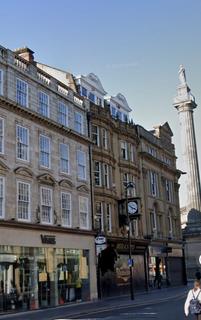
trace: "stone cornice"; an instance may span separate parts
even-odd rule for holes
[[[147,152],[143,151],[141,151],[140,154],[142,157],[143,158],[147,158],[149,160],[153,163],[157,163],[161,168],[165,168],[165,170],[171,172],[169,173],[173,173],[178,176],[178,172],[176,171],[179,171],[175,168],[170,167],[170,166],[153,156]]]
[[[0,97],[0,107],[1,107],[12,112],[23,115],[23,116],[32,121],[36,121],[40,124],[41,123],[45,126],[49,128],[49,129],[56,130],[61,134],[69,136],[78,141],[81,143],[87,144],[87,145],[91,143],[91,141],[88,137],[81,135],[77,133],[72,129],[63,126],[58,123],[52,119],[41,116],[40,114],[28,108],[24,108],[12,101],[13,100],[2,98],[4,97]]]
[[[113,167],[114,166],[116,162],[115,158],[112,155],[111,157],[111,153],[109,153],[105,151],[105,152],[101,149],[102,150],[97,150],[97,147],[95,150],[93,147],[92,153],[93,161],[96,160],[94,161],[99,161],[104,162],[105,159],[107,164],[107,161],[112,162]],[[108,164],[110,164],[109,162]]]

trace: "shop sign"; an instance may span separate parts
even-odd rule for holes
[[[97,245],[101,245],[106,244],[106,237],[102,236],[97,236],[95,239],[95,244]]]
[[[54,235],[42,235],[41,233],[41,240],[43,244],[56,244],[56,236]]]

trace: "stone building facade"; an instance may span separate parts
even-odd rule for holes
[[[142,223],[144,227],[144,237],[150,240],[148,258],[149,274],[149,280],[152,285],[156,282],[157,276],[162,275],[164,282],[168,285],[178,285],[185,282],[185,276],[182,238],[180,217],[179,196],[178,192],[179,188],[178,180],[180,176],[181,172],[176,169],[176,162],[175,149],[171,139],[173,135],[168,123],[155,127],[151,132],[146,130],[142,126],[137,126],[138,133],[140,144],[139,148],[140,170],[141,177],[140,181],[141,185],[141,196],[143,208]]]
[[[0,188],[1,192],[0,201],[0,267],[0,310],[21,309],[30,309],[61,304],[78,299],[86,300],[96,298],[96,276],[94,258],[95,254],[94,245],[94,234],[92,230],[90,177],[89,144],[87,122],[87,104],[73,89],[73,78],[70,87],[39,68],[34,60],[33,53],[30,49],[25,48],[13,51],[0,47]],[[77,296],[78,289],[81,285],[82,296]]]
[[[1,245],[0,258],[0,309],[7,310],[17,308],[30,309],[61,304],[75,300],[86,300],[109,295],[128,293],[130,284],[128,227],[131,235],[130,247],[134,264],[133,269],[134,289],[157,285],[158,276],[162,275],[164,285],[180,285],[183,280],[183,259],[178,194],[180,173],[176,168],[176,159],[171,130],[168,123],[148,131],[130,121],[131,108],[123,95],[109,96],[104,89],[99,78],[93,72],[86,76],[74,76],[67,72],[34,61],[33,51],[27,48],[19,49],[14,52],[0,46],[0,223],[0,241]],[[136,218],[129,223],[127,213],[126,200],[130,201],[136,200],[139,206]],[[102,244],[95,245],[97,237],[101,237]]]
[[[171,141],[173,135],[168,123],[156,127],[150,132],[129,120],[131,109],[123,95],[119,94],[114,97],[108,95],[104,97],[105,90],[97,76],[93,76],[94,82],[88,81],[89,76],[79,76],[78,91],[90,100],[90,118],[91,138],[93,143],[92,150],[93,190],[93,207],[94,225],[97,235],[105,236],[107,243],[107,248],[100,253],[100,260],[98,264],[99,290],[99,295],[118,294],[129,292],[128,239],[128,224],[125,205],[126,193],[125,187],[130,181],[134,187],[126,192],[129,200],[138,198],[141,205],[140,216],[132,221],[130,226],[131,238],[131,249],[134,262],[133,275],[135,288],[142,287],[156,286],[158,276],[162,275],[164,285],[177,285],[183,283],[185,279],[182,238],[180,223],[179,198],[178,194],[179,186],[178,182],[181,172],[176,169],[176,159],[174,146]],[[101,101],[105,101],[105,105],[97,103],[96,92],[102,92]],[[94,100],[90,99],[90,89],[94,94]],[[108,257],[113,255],[113,264]]]

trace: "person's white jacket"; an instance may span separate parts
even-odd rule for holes
[[[199,302],[201,303],[201,289],[196,289],[198,290],[191,289],[188,293],[186,301],[185,300],[184,311],[185,315],[188,316],[189,314],[189,309],[190,301],[193,299],[198,297]],[[194,298],[193,296],[194,294]]]

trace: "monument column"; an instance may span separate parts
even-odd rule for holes
[[[177,89],[177,96],[174,100],[174,105],[178,111],[179,115],[181,135],[181,139],[183,159],[185,165],[185,169],[187,174],[186,180],[187,186],[187,208],[188,212],[193,209],[201,212],[201,192],[199,170],[196,142],[194,125],[193,114],[193,110],[197,107],[194,96],[191,93],[190,89],[187,84],[186,79],[185,70],[182,64],[179,69],[179,77],[180,83]]]

